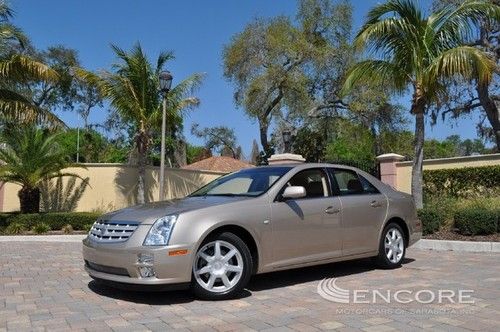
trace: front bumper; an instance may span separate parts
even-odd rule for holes
[[[145,247],[141,245],[134,245],[134,241],[114,244],[107,244],[97,243],[86,238],[83,242],[83,258],[85,262],[85,269],[92,278],[118,283],[144,285],[161,285],[187,283],[191,281],[191,275],[193,256],[193,251],[191,246],[183,245],[175,245],[163,247]],[[151,277],[142,277],[138,269],[142,266],[150,266],[154,268],[155,275]],[[148,254],[153,256],[153,263],[140,263],[138,260],[139,254]],[[168,255],[175,250],[188,250],[184,255]]]

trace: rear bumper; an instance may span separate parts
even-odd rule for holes
[[[132,284],[150,286],[160,285],[189,283],[191,280],[191,274],[193,255],[191,246],[172,246],[153,248],[147,248],[142,246],[136,247],[127,247],[126,243],[119,246],[115,246],[106,244],[96,244],[86,239],[83,242],[83,256],[85,263],[85,269],[92,278],[118,284]],[[152,267],[155,274],[151,277],[142,277],[138,269],[143,266]],[[138,261],[139,254],[151,254],[154,260],[150,263],[142,263]],[[180,249],[187,250],[187,254],[171,256],[169,252]]]

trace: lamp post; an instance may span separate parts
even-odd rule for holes
[[[286,130],[282,132],[282,136],[284,144],[284,153],[290,153],[291,141],[292,136],[290,131],[288,130]]]
[[[166,117],[167,99],[167,95],[171,87],[172,83],[173,77],[169,71],[164,71],[159,74],[160,93],[161,92],[163,96],[162,119],[161,145],[160,171],[159,182],[159,200],[162,201],[164,200],[164,191],[165,153],[165,146],[166,124]]]

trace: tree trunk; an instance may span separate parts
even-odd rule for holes
[[[21,213],[39,213],[40,209],[40,192],[39,188],[34,188],[23,186],[21,190],[17,193],[20,200],[20,207]]]
[[[486,113],[488,119],[493,130],[494,138],[495,136],[496,148],[497,152],[500,152],[500,110],[499,108],[489,93],[488,86],[487,84],[478,84],[476,88],[478,94],[479,100]]]
[[[266,155],[270,153],[270,148],[268,140],[268,129],[269,125],[267,119],[259,119],[259,125],[260,139],[263,150],[264,151]]]
[[[136,141],[138,156],[138,174],[137,197],[137,204],[144,204],[146,200],[145,199],[145,182],[146,174],[145,176],[146,159],[148,147],[149,139],[145,131],[143,129],[137,134]]]
[[[423,96],[423,92],[421,88],[417,86],[414,93],[412,102],[411,111],[415,116],[415,128],[414,147],[415,155],[413,161],[411,183],[411,192],[416,208],[419,209],[423,208],[423,151],[425,136],[425,110],[426,102]]]

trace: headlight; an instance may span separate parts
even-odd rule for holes
[[[177,215],[170,215],[157,219],[152,226],[145,239],[143,245],[146,246],[158,246],[167,245],[174,225],[177,218]]]

